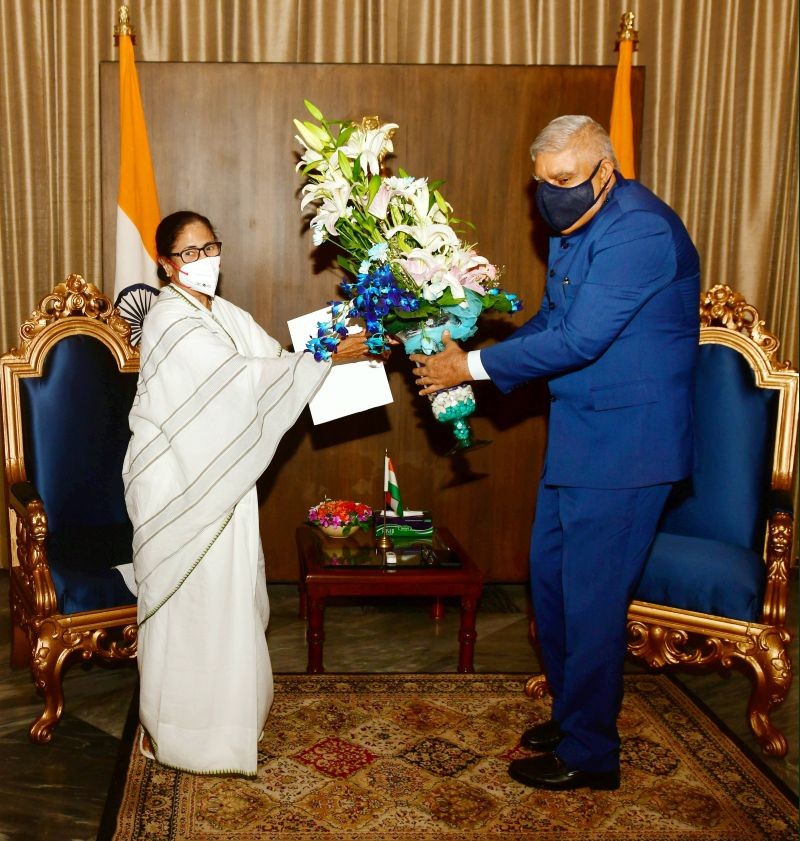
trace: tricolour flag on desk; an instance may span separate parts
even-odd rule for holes
[[[385,469],[384,484],[385,506],[387,511],[391,510],[399,516],[403,516],[404,510],[395,472],[392,462],[387,453],[385,457]]]
[[[120,113],[120,171],[118,193],[114,298],[116,305],[132,325],[132,343],[138,343],[143,318],[159,291],[155,243],[155,233],[160,217],[156,186],[136,69],[131,35],[121,31],[119,35]]]

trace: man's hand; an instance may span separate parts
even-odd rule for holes
[[[419,394],[425,395],[472,380],[467,362],[467,355],[456,342],[452,341],[449,331],[443,331],[442,338],[445,349],[436,355],[413,354],[409,357],[416,366],[412,369],[417,378],[415,383],[421,387]]]

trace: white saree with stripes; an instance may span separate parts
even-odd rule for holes
[[[273,682],[265,634],[269,613],[255,483],[270,461],[279,442],[324,380],[330,363],[318,363],[307,353],[287,353],[242,310],[220,298],[214,299],[211,313],[172,285],[164,289],[145,319],[141,343],[141,366],[137,393],[130,415],[131,438],[123,470],[127,507],[134,528],[133,551],[139,622],[140,719],[151,738],[159,762],[198,773],[256,773],[257,743],[273,701]]]

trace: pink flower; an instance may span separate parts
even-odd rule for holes
[[[396,194],[396,191],[387,187],[385,181],[383,181],[368,209],[369,213],[379,219],[385,219],[388,207],[392,197]]]

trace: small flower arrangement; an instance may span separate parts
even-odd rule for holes
[[[347,536],[352,530],[358,528],[365,532],[369,530],[373,513],[370,507],[362,503],[345,500],[331,500],[326,498],[308,510],[307,522],[321,528],[328,533],[339,533],[343,536]]]
[[[386,336],[438,325],[438,332],[422,339],[422,349],[427,353],[437,350],[436,339],[447,328],[455,341],[474,335],[479,314],[488,308],[511,313],[522,308],[518,297],[499,288],[499,269],[461,240],[455,226],[472,226],[451,216],[452,209],[439,190],[441,183],[413,177],[400,168],[398,177],[383,174],[380,161],[394,150],[391,138],[398,127],[395,123],[380,124],[376,118],[365,118],[359,125],[351,121],[328,121],[312,103],[304,102],[314,121],[294,121],[304,151],[297,166],[308,179],[302,190],[301,210],[316,207],[310,226],[315,247],[330,239],[342,250],[337,263],[354,278],[340,284],[347,301],[331,301],[331,322],[319,322],[318,335],[306,344],[317,360],[328,359],[347,332],[346,320],[356,318],[364,322],[369,350],[378,355],[387,347]],[[444,327],[445,316],[452,316]]]

